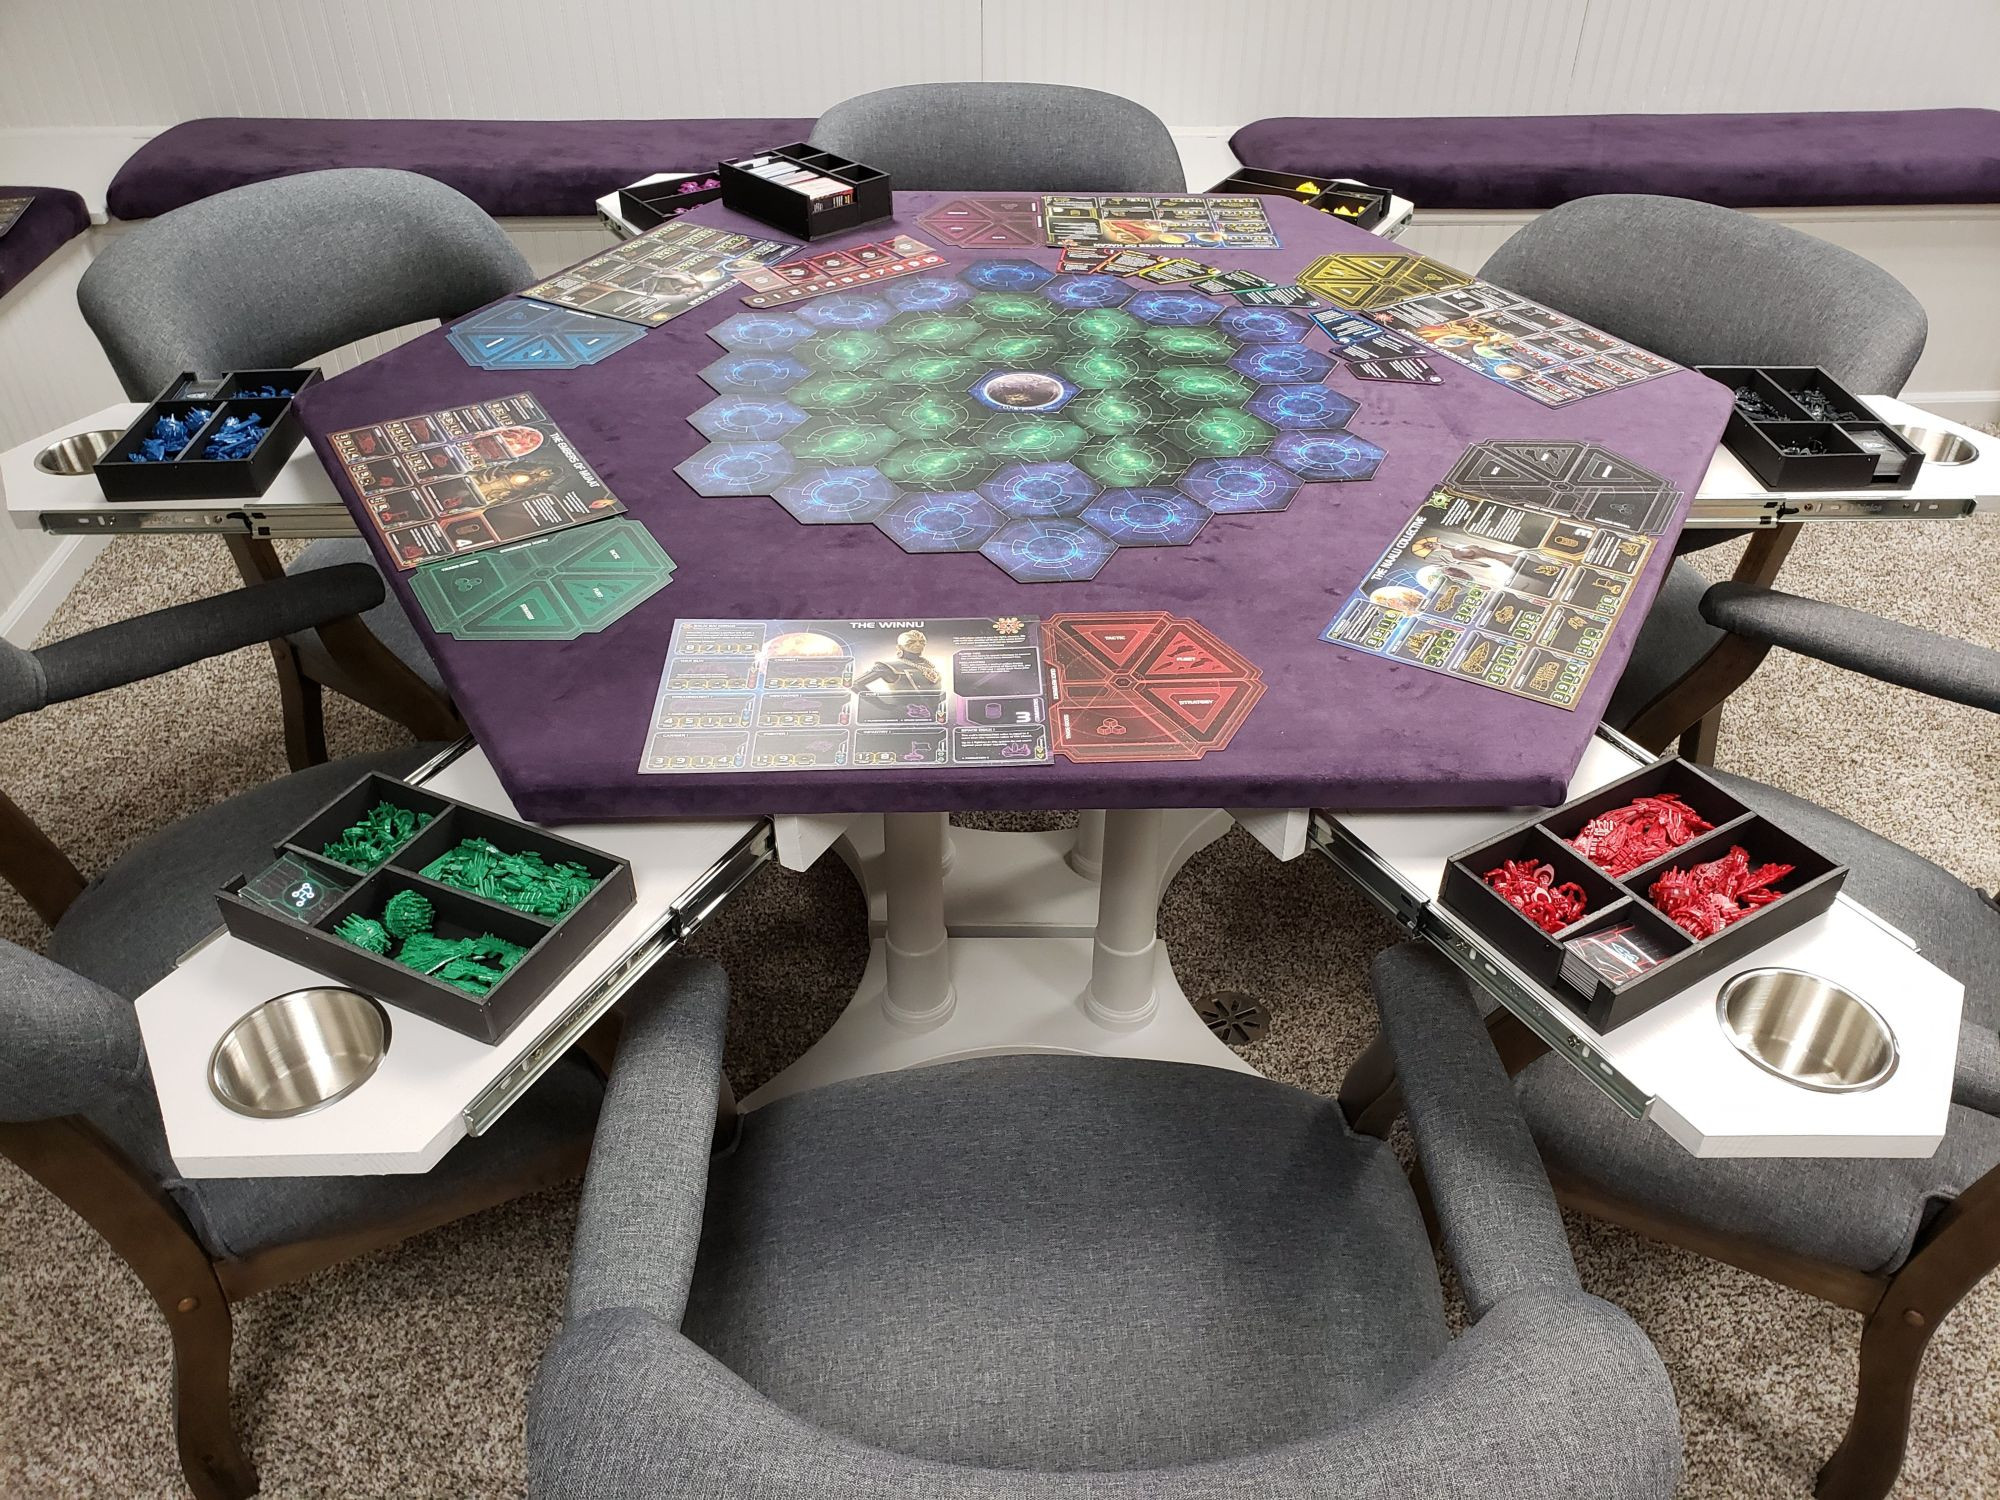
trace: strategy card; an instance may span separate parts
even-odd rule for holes
[[[536,368],[569,369],[596,363],[641,338],[646,330],[630,322],[521,298],[510,298],[484,309],[451,326],[446,338],[468,364],[491,371]]]
[[[400,570],[408,569],[618,514],[624,509],[531,394],[522,394],[330,434],[328,441]]]
[[[681,220],[674,220],[590,258],[526,290],[522,296],[655,328],[713,297],[731,285],[735,272],[777,259],[799,247],[792,243],[759,239]]]
[[[4,236],[23,215],[34,200],[33,195],[0,198],[0,236]]]
[[[1055,750],[1073,762],[1195,760],[1226,747],[1265,691],[1261,673],[1254,665],[1195,621],[1158,611],[1055,615],[1044,622],[1043,646],[1051,684]]]
[[[1263,204],[1255,195],[1227,196],[1197,195],[1169,196],[1135,195],[1048,195],[1042,200],[1046,244],[1061,247],[1077,245],[1156,245],[1242,249],[1279,247]]]
[[[1653,540],[1516,504],[1440,489],[1431,495],[1322,634],[1324,640],[1573,710],[1653,547]]]
[[[746,305],[764,308],[837,292],[858,290],[878,281],[916,274],[944,264],[944,257],[926,243],[900,233],[889,240],[824,252],[792,261],[755,266],[737,271],[734,278],[748,290],[741,299]]]
[[[1434,290],[1401,302],[1372,308],[1370,317],[1387,328],[1407,334],[1432,350],[1552,408],[1668,374],[1681,367],[1551,309],[1485,282],[1473,281],[1463,286]]]
[[[648,774],[891,767],[917,765],[1033,765],[1050,761],[1050,742],[1040,623],[1033,616],[997,619],[813,620],[680,620],[673,629],[638,771]]]

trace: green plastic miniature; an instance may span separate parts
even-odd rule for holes
[[[336,935],[359,947],[377,955],[388,956],[393,941],[388,931],[379,923],[358,913],[351,913],[334,928]]]
[[[433,905],[425,896],[413,890],[402,890],[389,897],[382,910],[382,923],[393,936],[406,939],[419,934],[428,934],[433,927],[435,916]]]

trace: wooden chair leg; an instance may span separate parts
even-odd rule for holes
[[[1686,761],[1705,766],[1713,766],[1719,738],[1719,728],[1724,706],[1718,705],[1706,712],[1701,719],[1682,733],[1678,742],[1679,755]]]
[[[230,1370],[233,1322],[228,1300],[211,1275],[207,1290],[185,1294],[167,1313],[173,1340],[173,1409],[177,1447],[184,1475],[197,1500],[245,1500],[259,1491],[259,1479],[254,1466],[242,1448],[231,1414]]]
[[[271,643],[282,708],[284,737],[288,763],[294,772],[323,763],[328,759],[321,685],[303,674],[295,651],[287,641],[279,640]]]

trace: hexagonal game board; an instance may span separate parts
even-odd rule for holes
[[[1147,287],[1113,275],[1055,272],[1025,257],[986,256],[953,269],[722,320],[709,334],[726,352],[700,372],[716,394],[688,417],[708,442],[676,471],[701,496],[769,495],[804,524],[872,524],[909,553],[979,551],[1019,582],[1075,582],[1093,578],[1121,547],[1179,547],[1194,541],[1212,515],[1284,510],[1306,484],[1367,480],[1384,455],[1380,448],[1346,430],[1358,403],[1325,383],[1334,361],[1306,344],[1312,320],[1288,309],[1236,304],[1180,287]]]

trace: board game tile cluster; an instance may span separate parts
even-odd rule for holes
[[[1091,579],[1121,547],[1186,546],[1214,514],[1283,511],[1305,484],[1369,479],[1385,454],[1346,429],[1357,403],[1324,383],[1334,361],[1306,344],[1312,319],[1281,307],[1237,306],[1186,288],[1140,288],[1115,275],[1057,273],[1024,258],[992,258],[870,289],[727,318],[709,334],[726,352],[701,372],[717,395],[688,418],[709,441],[676,471],[701,496],[771,496],[803,524],[873,524],[909,552],[980,552],[1022,583]]]

